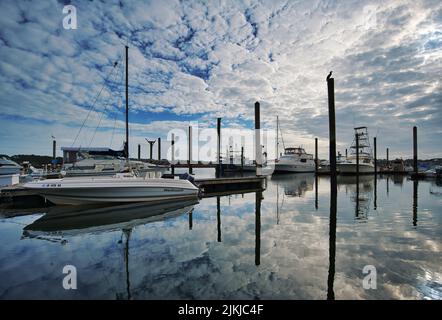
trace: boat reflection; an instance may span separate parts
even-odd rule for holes
[[[374,185],[378,183],[375,175],[363,175],[359,176],[338,176],[337,181],[338,185],[345,187],[345,192],[350,194],[351,201],[355,203],[355,218],[358,220],[366,220],[368,217],[368,212],[369,214],[371,199],[374,192],[374,197],[375,199],[374,204],[375,208],[376,206],[377,191]]]
[[[315,180],[315,174],[309,173],[303,174],[292,174],[276,175],[272,175],[271,179],[277,183],[277,187],[283,187],[285,196],[294,197],[300,197],[304,196],[307,191],[312,191],[314,186]]]
[[[197,200],[189,200],[185,201],[181,201],[151,204],[143,203],[137,203],[118,205],[94,205],[59,207],[51,207],[46,214],[32,223],[26,226],[23,230],[23,236],[32,238],[44,236],[67,236],[88,233],[98,233],[111,231],[132,229],[136,226],[163,220],[181,215],[190,213],[198,202]]]

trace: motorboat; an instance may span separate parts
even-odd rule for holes
[[[355,137],[351,146],[350,147],[350,152],[346,158],[342,161],[337,164],[337,169],[340,174],[356,174],[358,170],[357,169],[357,160],[359,157],[359,174],[367,174],[374,173],[374,161],[370,144],[369,139],[367,127],[358,127],[354,128],[355,132]]]
[[[281,154],[279,158],[275,159],[274,166],[274,173],[285,173],[289,172],[294,173],[304,173],[315,172],[315,162],[312,154],[307,154],[303,147],[285,147],[283,136],[282,132],[279,125],[279,118],[277,115],[277,119],[276,124],[277,124],[276,135],[277,135],[276,142],[276,154],[278,157],[279,143],[279,134],[281,130],[281,139],[283,144],[284,150],[284,154]]]
[[[302,173],[315,172],[315,162],[312,154],[308,154],[302,147],[289,147],[285,149],[283,156],[282,154],[279,159],[275,160],[275,172],[283,172]]]
[[[33,190],[48,200],[55,204],[62,205],[74,205],[83,204],[108,203],[149,202],[167,200],[197,198],[200,190],[188,180],[149,178],[149,179],[138,177],[130,173],[120,173],[110,177],[103,176],[91,177],[66,178],[34,181],[24,184],[24,188]]]
[[[10,175],[19,174],[22,168],[20,165],[13,161],[5,158],[6,157],[4,157],[0,159],[0,175]]]

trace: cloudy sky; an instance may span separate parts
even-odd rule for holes
[[[378,136],[379,157],[384,157],[386,147],[390,147],[392,156],[411,157],[412,125],[418,125],[420,158],[442,157],[442,82],[442,3],[438,1],[256,1],[156,1],[57,1],[0,1],[0,40],[0,153],[13,154],[26,153],[51,154],[51,135],[56,136],[59,146],[108,146],[120,148],[124,139],[124,44],[129,46],[129,70],[131,155],[135,155],[137,142],[148,152],[144,137],[165,139],[169,130],[188,127],[190,122],[197,122],[200,128],[214,128],[216,117],[223,117],[223,127],[251,130],[253,126],[253,103],[261,101],[263,127],[273,131],[279,114],[286,145],[304,145],[308,152],[313,152],[314,137],[319,137],[321,158],[327,156],[328,122],[326,76],[331,69],[335,78],[336,94],[338,149],[342,151],[351,143],[354,126],[367,125],[371,136]],[[76,7],[77,30],[63,29],[63,6],[70,3]]]

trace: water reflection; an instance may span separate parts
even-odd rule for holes
[[[417,183],[404,179],[403,186],[390,184],[390,197],[386,197],[386,177],[338,177],[334,185],[328,176],[301,175],[296,177],[280,176],[270,179],[267,190],[226,196],[219,195],[203,199],[198,203],[181,203],[153,206],[139,204],[113,207],[52,207],[45,216],[36,215],[0,220],[0,298],[53,298],[162,299],[377,299],[426,298],[437,299],[441,297],[440,238],[441,217],[437,214],[442,202],[436,184],[423,181]],[[65,290],[60,286],[61,269],[66,264],[76,264],[82,282],[74,293]],[[378,272],[378,290],[364,290],[362,286],[362,268],[369,264],[376,266]],[[64,245],[35,239],[59,239]],[[361,216],[370,217],[359,224]],[[278,219],[283,206],[284,210],[283,218]]]
[[[262,193],[263,192],[256,192],[255,195],[255,265],[258,266],[261,264],[261,256],[260,258],[261,252],[261,202],[263,198]]]
[[[344,188],[346,193],[351,195],[350,196],[351,201],[355,203],[355,219],[364,221],[368,218],[368,214],[370,210],[370,205],[372,196],[374,195],[374,207],[377,208],[377,178],[373,175],[362,175],[360,176],[338,176],[337,180],[338,184]]]
[[[335,270],[336,246],[336,234],[337,212],[337,180],[336,173],[331,173],[330,182],[330,204],[329,227],[329,264],[327,286],[327,300],[335,300],[334,286]]]
[[[140,203],[107,206],[95,205],[56,207],[49,208],[47,213],[27,226],[23,230],[23,237],[36,238],[42,239],[53,236],[59,237],[76,235],[86,233],[98,233],[116,230],[128,230],[140,225],[172,218],[182,214],[190,213],[198,200],[188,200],[173,202],[152,204]]]
[[[417,217],[418,199],[418,180],[413,180],[413,206],[412,204],[413,210],[413,226],[416,227],[417,225],[417,221],[418,221]]]
[[[300,197],[304,196],[307,191],[312,191],[315,180],[315,175],[310,173],[305,174],[285,174],[273,175],[270,179],[276,183],[276,184],[284,189],[284,195],[291,197]]]

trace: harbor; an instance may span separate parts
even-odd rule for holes
[[[299,311],[292,300],[327,300],[325,306],[335,306],[332,300],[442,300],[442,164],[441,115],[442,33],[442,3],[434,2],[391,1],[388,5],[372,1],[282,1],[258,0],[227,2],[195,1],[129,1],[104,3],[84,0],[34,3],[0,1],[0,86],[0,300],[148,300],[147,311],[180,318],[216,315],[278,318],[270,302],[285,301],[291,315]],[[309,312],[324,308],[308,305]]]

